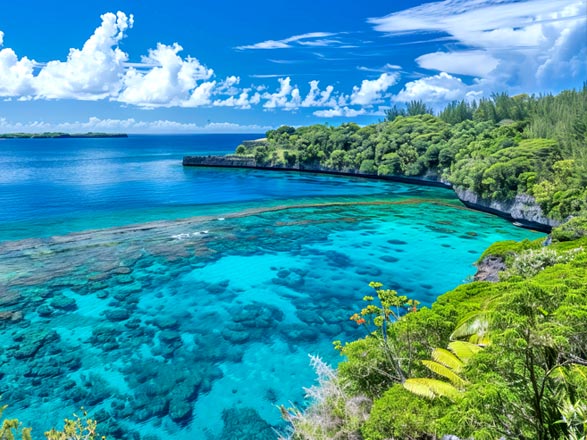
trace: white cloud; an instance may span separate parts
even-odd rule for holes
[[[34,92],[32,87],[33,73],[35,62],[25,57],[19,60],[17,56],[13,50],[9,48],[5,48],[0,50],[0,97],[25,97],[30,96]],[[3,43],[3,38],[4,34],[0,30],[0,49]]]
[[[401,69],[401,66],[388,63],[381,67],[375,67],[375,68],[363,66],[357,66],[357,70],[370,72],[374,72],[383,73],[395,70],[397,70]]]
[[[242,103],[242,91],[237,88],[240,78],[232,75],[221,81],[211,80],[214,72],[189,55],[183,59],[178,53],[183,49],[179,44],[167,45],[158,43],[155,49],[150,49],[147,56],[143,56],[140,63],[128,63],[128,54],[120,49],[119,44],[125,36],[125,32],[133,26],[133,16],[120,12],[102,14],[100,25],[80,49],[71,48],[65,61],[53,60],[43,65],[24,57],[19,59],[11,48],[0,49],[0,97],[23,99],[43,99],[110,100],[145,108],[168,107],[195,107],[212,105],[215,95],[240,96],[234,100]],[[253,101],[259,103],[259,97],[252,97]]]
[[[263,106],[264,108],[271,109],[279,108],[292,107],[291,101],[289,99],[291,95],[292,101],[293,99],[292,92],[294,91],[294,87],[291,86],[291,80],[290,76],[285,78],[277,78],[280,85],[278,92],[272,93],[267,92],[263,94],[263,98],[267,100],[266,101]],[[295,90],[298,90],[295,94],[299,99],[299,91],[296,85]]]
[[[498,66],[499,61],[487,52],[479,50],[472,50],[472,51],[446,52],[439,52],[422,55],[416,59],[417,63],[423,68],[457,74],[481,77],[486,77]]]
[[[210,94],[216,82],[205,82],[198,84],[198,80],[208,80],[213,74],[213,70],[205,67],[196,59],[189,56],[183,60],[177,53],[184,49],[177,43],[171,46],[159,43],[156,49],[149,50],[148,56],[142,58],[142,62],[147,65],[154,66],[149,70],[145,72],[131,67],[123,77],[123,90],[116,99],[121,102],[146,107],[196,106],[208,104],[210,100]]]
[[[331,107],[336,105],[336,100],[332,96],[334,89],[333,85],[329,85],[322,91],[320,90],[319,85],[319,81],[315,80],[310,81],[310,90],[307,95],[304,99],[301,105],[303,107]]]
[[[231,96],[227,98],[223,99],[218,99],[213,102],[213,105],[219,107],[235,107],[241,109],[249,109],[253,105],[260,104],[261,96],[257,91],[250,97],[251,89],[245,89],[237,96]]]
[[[440,74],[433,76],[419,79],[405,84],[404,88],[395,96],[393,100],[399,102],[408,102],[414,100],[421,100],[431,104],[438,104],[442,105],[455,100],[472,100],[480,97],[483,94],[476,87],[467,85],[459,78],[450,75],[442,71]]]
[[[37,98],[68,98],[86,100],[96,100],[117,95],[124,72],[124,64],[128,59],[127,54],[120,50],[117,46],[124,36],[124,32],[133,26],[133,15],[128,16],[121,11],[116,14],[108,13],[101,15],[102,22],[91,37],[86,41],[82,49],[71,49],[65,62],[56,60],[48,62],[32,81],[35,89]]]
[[[370,106],[380,102],[386,91],[393,85],[397,83],[399,76],[397,73],[383,73],[375,80],[363,80],[360,87],[358,86],[354,86],[350,99],[351,104]]]
[[[336,107],[336,108],[325,110],[320,110],[313,112],[313,115],[320,117],[328,118],[339,117],[354,117],[366,114],[365,109],[354,109],[347,107]]]
[[[7,132],[34,132],[57,131],[76,133],[82,133],[90,131],[97,132],[123,132],[132,134],[145,133],[176,133],[180,132],[187,133],[242,133],[246,132],[255,133],[264,132],[275,127],[252,124],[244,125],[228,122],[211,122],[204,125],[167,120],[141,121],[133,118],[125,119],[102,119],[95,117],[91,117],[86,121],[80,121],[57,123],[50,123],[42,121],[34,121],[22,123],[14,123],[4,118],[0,118],[0,130]]]
[[[278,78],[280,86],[276,92],[272,93],[266,92],[261,96],[265,101],[263,107],[267,109],[273,109],[280,108],[286,110],[296,110],[300,108],[317,107],[334,107],[340,105],[344,105],[346,98],[335,93],[333,86],[329,85],[322,91],[319,87],[319,81],[313,80],[309,82],[310,89],[304,99],[297,85],[292,86],[290,77]]]
[[[553,87],[554,83],[561,87],[569,87],[569,81],[582,82],[587,72],[587,19],[586,14],[587,0],[447,0],[428,3],[383,17],[370,19],[376,30],[392,35],[438,32],[446,34],[455,42],[467,49],[454,50],[446,54],[426,54],[417,59],[423,67],[461,74],[475,75],[486,79],[485,83],[488,89],[512,87],[528,91]],[[463,60],[467,52],[474,57],[470,64],[485,60],[489,66],[465,66]],[[456,65],[449,68],[452,61]],[[565,66],[561,70],[556,66]],[[565,49],[573,47],[572,51]]]
[[[238,46],[234,49],[241,50],[251,50],[262,49],[267,50],[289,48],[293,47],[292,43],[304,46],[327,46],[335,44],[340,44],[340,41],[332,39],[324,39],[338,34],[325,32],[313,32],[294,36],[280,40],[268,40],[249,45]]]
[[[339,40],[333,39],[317,39],[315,40],[311,40],[305,41],[301,40],[297,43],[303,46],[318,47],[324,47],[331,46],[337,44],[341,44],[343,43]]]

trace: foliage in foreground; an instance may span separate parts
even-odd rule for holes
[[[337,344],[347,359],[340,364],[336,378],[338,386],[345,390],[349,399],[364,397],[372,401],[369,417],[362,423],[339,427],[339,432],[351,433],[336,438],[359,438],[367,440],[400,439],[436,439],[448,434],[481,440],[502,438],[535,439],[584,439],[587,431],[587,237],[572,241],[554,241],[544,252],[540,241],[520,243],[508,242],[492,246],[507,262],[507,266],[517,268],[507,279],[496,283],[478,282],[463,285],[439,298],[431,308],[402,314],[384,330],[378,326],[363,338],[343,345]],[[335,437],[308,434],[305,426],[295,426],[293,439],[326,439]],[[442,349],[454,343],[478,347],[468,352]],[[329,401],[322,400],[320,410],[323,419],[327,418]],[[409,375],[396,375],[398,362]],[[527,264],[543,252],[546,256],[537,257],[541,264]],[[392,346],[394,361],[385,352]],[[380,307],[378,316],[386,316]],[[404,304],[408,310],[407,298],[403,297]],[[355,316],[356,323],[364,324]]]
[[[101,436],[97,433],[97,422],[89,417],[86,411],[82,408],[83,414],[81,417],[75,414],[73,419],[64,419],[64,430],[58,430],[54,428],[44,433],[46,440],[105,440],[107,437]],[[32,432],[31,428],[25,428],[18,419],[3,419],[0,429],[0,440],[14,440],[18,439],[27,440],[32,440]],[[0,419],[2,419],[3,414],[7,407],[7,404],[0,408]]]

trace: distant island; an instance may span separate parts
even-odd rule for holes
[[[124,133],[100,133],[94,132],[78,133],[48,132],[42,133],[10,133],[0,134],[0,139],[27,139],[66,138],[125,138],[129,136]]]

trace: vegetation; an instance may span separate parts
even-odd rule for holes
[[[286,126],[267,132],[267,141],[238,147],[238,153],[253,155],[259,165],[309,169],[318,169],[385,176],[415,176],[445,181],[474,192],[487,199],[508,201],[523,193],[534,197],[548,217],[561,220],[587,212],[587,84],[579,91],[566,91],[556,95],[533,96],[521,95],[511,97],[504,93],[476,102],[452,102],[434,117],[430,108],[420,101],[411,102],[404,109],[396,106],[387,111],[386,120],[377,124],[361,127],[354,123],[346,123],[337,127],[318,125],[297,128]]]
[[[97,433],[97,422],[89,417],[86,411],[82,408],[83,414],[81,417],[74,414],[74,419],[64,419],[64,430],[58,430],[54,428],[44,433],[46,440],[106,440],[106,438]],[[18,419],[2,419],[2,416],[8,405],[0,406],[0,417],[2,424],[0,427],[0,440],[15,440],[19,439],[26,440],[32,440],[32,432],[31,428],[24,428]]]
[[[311,436],[303,426],[294,426],[290,437],[300,439],[354,438],[367,440],[386,439],[432,439],[451,434],[464,438],[484,439],[511,438],[554,439],[585,438],[587,423],[587,247],[587,237],[571,241],[555,241],[545,248],[540,241],[520,243],[508,242],[493,246],[502,256],[507,255],[509,276],[498,283],[478,282],[463,285],[439,298],[433,306],[416,311],[407,298],[395,294],[390,297],[400,300],[404,312],[384,330],[376,325],[364,338],[344,344],[334,342],[346,358],[333,377],[339,389],[345,390],[347,400],[369,401],[369,416],[357,427],[357,419],[346,425],[339,416],[335,436]],[[328,418],[328,402],[322,401],[320,423],[328,425],[339,411],[333,409]],[[366,310],[385,322],[385,307],[372,308],[368,305]],[[353,320],[364,327],[367,323],[353,315]],[[397,373],[401,361],[403,375]],[[394,347],[389,357],[388,346]],[[540,263],[528,264],[528,259]]]
[[[324,126],[282,128],[268,133],[268,143],[262,147],[269,154],[277,147],[296,156],[296,165],[383,175],[429,176],[444,180],[493,200],[509,200],[523,193],[533,196],[548,216],[563,221],[546,240],[497,243],[491,246],[480,258],[497,257],[506,264],[498,282],[478,281],[465,284],[439,297],[432,307],[417,310],[417,304],[397,292],[383,289],[381,283],[370,283],[376,294],[362,298],[368,305],[350,318],[367,331],[364,338],[345,343],[333,342],[345,359],[323,384],[327,387],[335,384],[345,398],[320,400],[318,418],[305,419],[315,408],[295,415],[306,424],[291,423],[290,439],[439,439],[446,435],[475,439],[587,439],[587,86],[582,90],[538,97],[497,95],[477,103],[454,102],[436,116],[424,111],[409,116],[407,109],[391,108],[385,121],[366,127],[346,123],[337,128]],[[341,416],[342,401],[362,401],[360,417]]]

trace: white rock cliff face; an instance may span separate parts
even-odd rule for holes
[[[562,222],[551,219],[545,216],[542,210],[533,197],[527,194],[518,194],[513,201],[500,201],[481,198],[479,195],[463,188],[454,187],[454,190],[461,201],[470,206],[477,209],[508,214],[515,220],[543,225],[551,227],[557,226]]]
[[[453,186],[447,181],[441,179],[436,172],[432,172],[422,177],[396,176],[378,176],[374,174],[366,174],[354,169],[337,170],[319,165],[300,166],[296,165],[289,167],[285,165],[274,165],[258,166],[254,158],[249,156],[229,155],[225,156],[185,156],[183,162],[183,166],[202,166],[225,167],[270,169],[281,170],[292,170],[347,175],[360,175],[366,177],[435,186],[440,186],[453,189],[458,197],[463,203],[471,208],[491,213],[518,221],[524,225],[548,231],[552,227],[559,226],[562,222],[546,217],[538,204],[533,197],[527,194],[518,194],[513,201],[502,201],[482,198],[478,194],[460,187]]]

